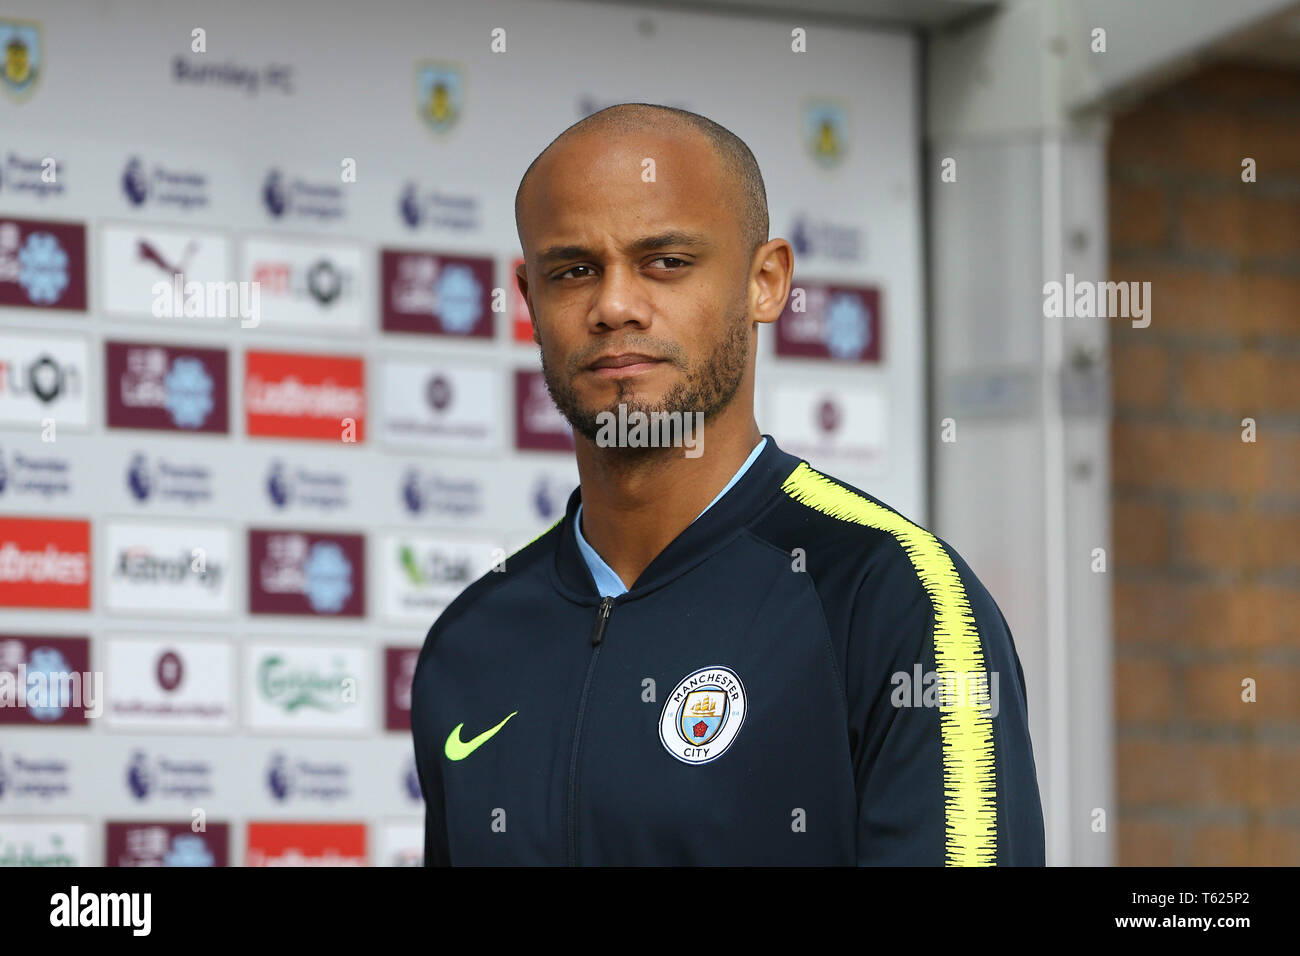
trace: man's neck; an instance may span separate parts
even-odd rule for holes
[[[631,458],[625,449],[599,447],[581,436],[575,436],[582,501],[582,535],[629,589],[655,558],[709,505],[742,465],[762,438],[751,411],[747,420],[727,428],[721,417],[710,426],[704,452],[696,458],[686,457],[681,448],[650,449]]]

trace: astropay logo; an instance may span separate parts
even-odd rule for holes
[[[193,613],[225,614],[233,610],[233,586],[230,571],[234,546],[233,531],[221,525],[144,524],[133,522],[109,522],[105,532],[105,566],[108,570],[106,605],[112,610],[131,611],[183,611]]]

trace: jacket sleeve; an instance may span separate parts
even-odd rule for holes
[[[1001,611],[959,555],[938,538],[918,528],[900,547],[885,548],[870,560],[852,608],[845,678],[857,798],[857,863],[861,865],[1044,865],[1044,839],[1042,813],[1028,726],[1026,693],[1019,659]]]
[[[430,630],[420,654],[412,683],[411,712],[412,732],[417,773],[425,804],[424,866],[449,866],[450,861],[444,804],[441,761],[442,743],[438,738],[438,728],[434,726],[431,706],[434,671],[431,652],[435,636],[436,623]]]

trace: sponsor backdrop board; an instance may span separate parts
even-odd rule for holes
[[[0,515],[0,865],[403,865],[421,861],[422,807],[409,738],[411,676],[428,626],[463,587],[556,521],[577,481],[571,433],[546,392],[527,310],[511,278],[520,254],[513,218],[513,195],[526,165],[563,128],[608,104],[647,100],[698,111],[733,129],[754,149],[767,181],[772,231],[794,245],[798,294],[777,326],[760,329],[757,420],[787,448],[924,522],[919,165],[914,40],[904,34],[809,27],[811,54],[792,56],[787,33],[735,17],[529,1],[457,9],[387,2],[355,7],[290,0],[248,11],[234,5],[204,11],[207,52],[192,50],[192,17],[159,0],[87,8],[70,0],[14,0],[0,18]],[[507,52],[493,54],[485,37],[505,23]],[[579,45],[580,65],[555,56]]]

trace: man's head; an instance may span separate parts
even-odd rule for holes
[[[562,132],[530,165],[516,194],[516,220],[526,264],[518,271],[519,286],[528,301],[547,385],[556,404],[578,433],[595,442],[599,413],[626,404],[629,411],[703,413],[707,422],[730,410],[737,395],[746,397],[743,419],[752,423],[755,323],[776,320],[788,295],[791,252],[785,240],[767,240],[768,218],[763,180],[751,152],[734,134],[698,114],[647,104],[622,104],[596,113]],[[629,352],[656,360],[621,371],[591,368],[593,362]]]

